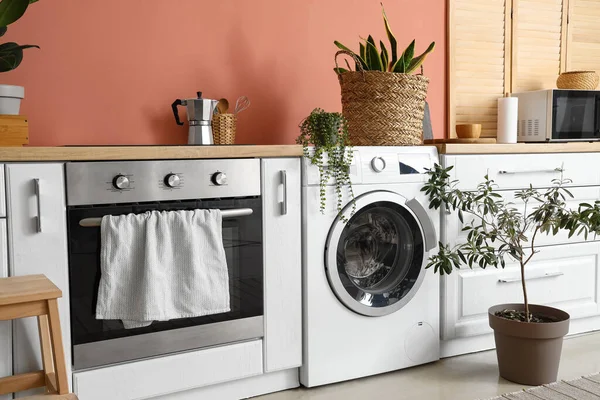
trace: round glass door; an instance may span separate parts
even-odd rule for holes
[[[339,300],[348,308],[360,314],[370,316],[382,316],[398,310],[408,303],[418,289],[424,276],[424,265],[425,253],[422,229],[417,218],[406,204],[406,199],[398,194],[387,192],[375,192],[357,198],[357,210],[347,223],[337,220],[330,231],[326,253],[326,263],[327,275],[331,286]]]

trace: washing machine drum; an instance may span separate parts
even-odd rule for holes
[[[325,265],[330,286],[340,301],[348,308],[357,313],[368,316],[383,316],[394,312],[406,305],[418,290],[425,275],[424,268],[427,252],[431,246],[426,243],[435,231],[432,224],[423,207],[416,201],[407,202],[403,196],[391,192],[379,191],[366,194],[356,199],[356,212],[347,222],[337,219],[329,232],[325,257]],[[353,206],[349,205],[346,212]]]

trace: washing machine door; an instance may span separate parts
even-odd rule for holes
[[[390,314],[400,309],[409,302],[418,290],[423,281],[428,252],[438,244],[434,226],[424,207],[415,199],[409,201],[404,197],[396,193],[387,191],[374,191],[356,198],[356,212],[347,223],[338,218],[332,226],[328,236],[325,252],[325,266],[330,285],[336,296],[347,308],[362,315],[375,317]],[[352,205],[348,205],[344,212],[347,216]]]

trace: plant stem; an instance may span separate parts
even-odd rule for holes
[[[521,280],[523,293],[525,310],[526,314],[527,322],[531,322],[531,316],[529,310],[529,306],[527,292],[525,277],[525,264],[523,261],[522,256],[520,261],[521,273]]]

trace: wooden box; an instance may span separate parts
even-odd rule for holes
[[[29,144],[28,120],[26,116],[22,115],[0,115],[0,146],[21,146]]]

